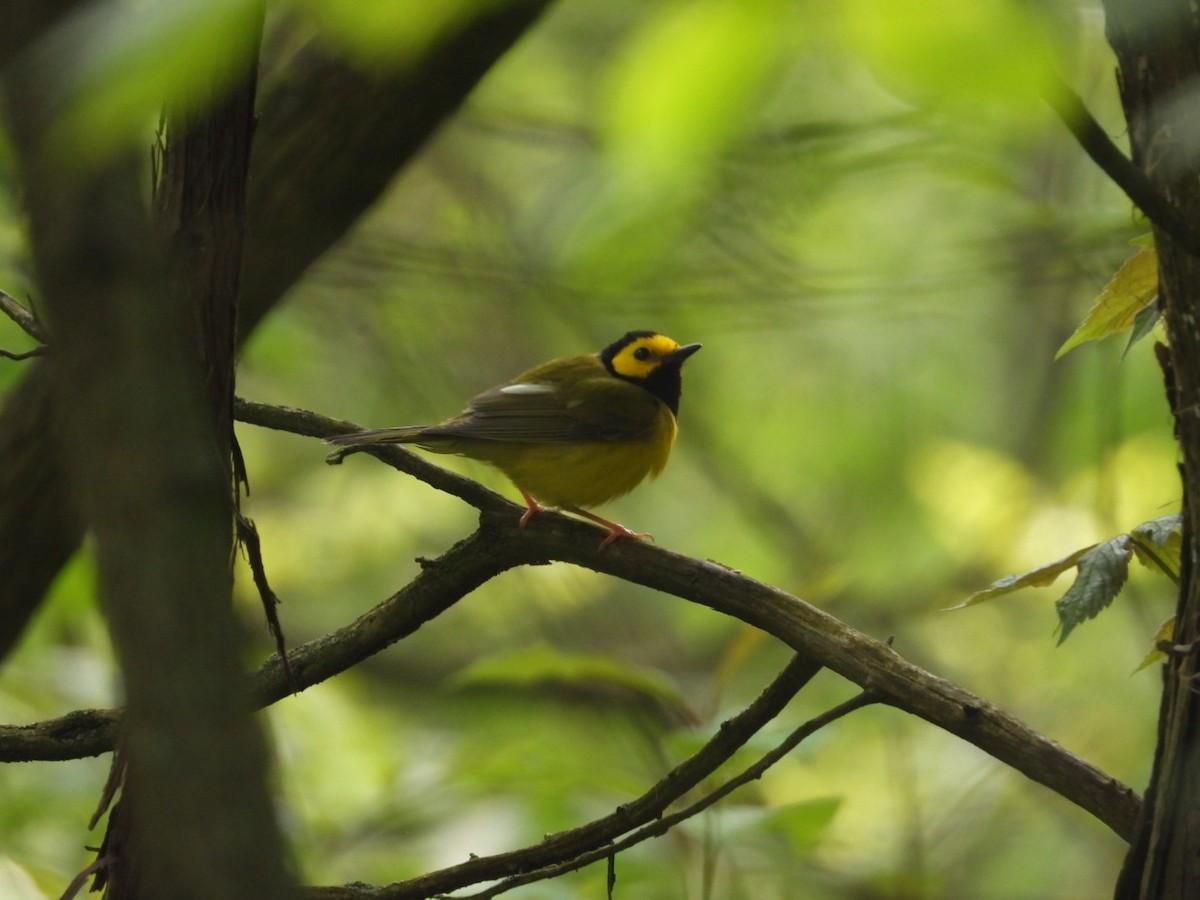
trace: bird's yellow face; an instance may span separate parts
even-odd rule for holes
[[[681,367],[688,357],[700,348],[699,344],[680,345],[669,337],[650,331],[630,332],[600,352],[599,359],[612,375],[642,387],[667,405],[672,413],[677,415],[681,391]]]
[[[679,343],[659,333],[635,337],[617,351],[611,358],[610,365],[613,372],[622,377],[639,381],[647,379],[658,369],[669,356],[680,348]]]

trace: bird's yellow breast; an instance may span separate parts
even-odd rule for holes
[[[474,441],[455,441],[456,446],[436,448],[488,462],[500,469],[515,485],[545,505],[564,507],[593,507],[629,492],[647,477],[656,477],[667,463],[677,432],[675,416],[662,404],[654,423],[645,436],[630,440],[569,443],[513,443]]]

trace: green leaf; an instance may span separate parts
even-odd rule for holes
[[[1077,567],[1078,573],[1072,586],[1056,603],[1061,629],[1058,644],[1062,643],[1076,626],[1108,606],[1120,591],[1128,576],[1128,561],[1133,554],[1143,565],[1156,568],[1177,582],[1181,548],[1181,516],[1176,514],[1159,517],[1140,524],[1130,532],[1101,543],[1082,548],[1059,560],[1021,574],[1008,575],[949,609],[961,609],[1022,588],[1048,585],[1069,568]],[[1142,667],[1153,661],[1149,657]]]
[[[1165,548],[1171,543],[1180,539],[1182,524],[1182,514],[1172,514],[1153,519],[1136,526],[1131,533],[1136,536],[1149,539],[1160,548]]]
[[[971,595],[964,602],[948,608],[948,610],[962,609],[1026,587],[1043,587],[1052,584],[1061,573],[1073,567],[1087,554],[1098,546],[1094,544],[1077,550],[1063,558],[1024,573],[1008,575],[996,581],[987,588]]]
[[[601,139],[618,175],[647,190],[659,192],[720,157],[742,132],[780,58],[794,8],[779,0],[695,0],[654,6],[652,13],[642,18],[623,45],[613,54],[600,96]]]
[[[719,810],[719,833],[724,844],[735,842],[748,843],[759,841],[765,836],[777,836],[786,841],[789,851],[798,854],[810,852],[824,836],[841,806],[842,798],[838,796],[827,796],[771,807],[742,802],[724,805]],[[710,826],[702,820],[694,819],[682,826],[698,839]]]
[[[57,86],[60,113],[47,141],[51,152],[62,154],[81,167],[98,164],[137,140],[143,140],[167,103],[183,108],[200,108],[241,76],[253,55],[257,42],[259,5],[255,0],[149,0],[139,3],[92,4],[50,35],[43,48],[52,61],[57,60],[64,76]]]
[[[1077,576],[1069,591],[1054,604],[1059,617],[1061,630],[1058,642],[1060,646],[1078,624],[1095,616],[1113,601],[1128,577],[1128,564],[1132,551],[1131,535],[1122,534],[1091,549],[1079,559]]]
[[[532,692],[549,691],[568,698],[626,706],[648,708],[662,714],[670,721],[678,724],[694,722],[696,718],[683,693],[672,680],[658,671],[600,655],[563,653],[545,644],[484,658],[471,664],[456,674],[452,680],[454,686],[464,688],[490,687]]]
[[[1131,674],[1141,671],[1156,662],[1165,659],[1167,654],[1158,647],[1160,643],[1170,641],[1174,633],[1176,618],[1172,616],[1163,622],[1157,630],[1153,640],[1151,649]]]
[[[503,5],[507,0],[425,0],[415,3],[392,0],[356,0],[352,4],[340,0],[298,0],[298,5],[307,10],[320,27],[322,35],[363,61],[382,67],[395,67],[410,64],[432,47],[475,17]]]
[[[1135,344],[1151,332],[1161,318],[1161,308],[1156,294],[1149,304],[1139,311],[1135,317],[1128,341],[1122,355],[1122,359]]]
[[[31,872],[6,854],[0,852],[0,896],[30,900],[37,898],[49,898],[50,894],[43,892],[38,886]]]
[[[1132,530],[1131,534],[1134,553],[1141,564],[1148,567],[1157,569],[1177,583],[1181,562],[1182,540],[1182,515],[1175,514],[1157,518],[1141,524]]]
[[[769,811],[762,821],[763,825],[779,832],[785,836],[794,851],[805,852],[816,846],[831,824],[842,803],[842,798],[834,796],[814,799],[778,807]]]
[[[994,0],[966,3],[950,0],[858,0],[837,5],[845,18],[844,33],[854,51],[865,59],[875,77],[905,101],[962,110],[973,104],[972,115],[979,117],[982,105],[991,113],[998,109],[1027,118],[1034,98],[1046,89],[1055,53],[1050,21],[1035,5]]]
[[[1157,256],[1155,248],[1141,248],[1123,263],[1097,299],[1096,303],[1081,324],[1055,354],[1058,359],[1071,349],[1085,342],[1100,339],[1134,326],[1137,315],[1155,299],[1158,287]]]

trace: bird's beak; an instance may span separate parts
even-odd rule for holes
[[[671,364],[680,365],[689,357],[701,348],[703,344],[697,343],[693,343],[678,347],[677,349],[668,354],[664,361]]]

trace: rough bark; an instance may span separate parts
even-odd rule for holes
[[[134,800],[123,848],[138,847],[137,868],[122,871],[123,896],[197,898],[272,898],[292,895],[266,785],[266,754],[242,682],[231,596],[231,510],[228,475],[220,457],[202,374],[195,360],[195,332],[191,311],[168,271],[168,244],[153,227],[143,201],[141,161],[133,151],[87,171],[74,168],[45,141],[53,117],[41,88],[69,59],[38,54],[7,73],[25,103],[8,108],[8,120],[17,153],[38,280],[53,336],[51,407],[58,461],[97,544],[99,596],[122,673],[128,714],[122,742],[129,761],[127,783]]]
[[[172,736],[190,752],[175,768],[151,765],[146,773],[136,733],[129,732],[121,750],[127,778],[121,801],[112,811],[100,856],[104,866],[97,880],[111,900],[133,900],[158,896],[156,885],[168,884],[175,893],[199,897],[217,891],[227,894],[229,877],[245,883],[247,855],[261,858],[264,864],[246,889],[282,897],[292,892],[282,871],[282,840],[272,818],[266,783],[266,750],[261,736],[244,720],[249,704],[221,697],[213,709],[214,691],[180,686],[175,679],[205,679],[212,666],[197,657],[198,671],[151,671],[152,659],[134,676],[153,679],[152,692],[165,704],[185,704],[198,721]],[[224,521],[226,537],[233,531],[232,514],[236,501],[230,464],[233,434],[231,408],[234,387],[236,316],[245,222],[246,184],[253,131],[259,25],[248,22],[242,56],[248,69],[240,86],[223,99],[214,98],[210,114],[177,110],[170,116],[155,204],[156,222],[168,249],[171,302],[179,305],[190,351],[186,363],[203,383],[214,458],[229,495]],[[220,654],[236,644],[228,613],[231,584],[220,586],[224,628],[216,628]],[[169,623],[177,640],[187,641],[188,616],[215,612],[198,607],[183,611]],[[177,828],[179,818],[219,825],[217,836]],[[149,805],[162,795],[176,799],[175,823],[169,822],[170,810],[155,810]],[[181,855],[190,853],[200,857],[218,856],[217,866],[205,858],[203,874],[195,871]],[[159,837],[161,826],[184,833],[182,845]],[[223,731],[230,721],[241,731],[230,739]],[[218,690],[237,693],[237,685],[226,682]],[[202,841],[203,852],[188,851],[188,844]],[[180,723],[155,723],[160,732]],[[235,660],[226,676],[236,680]],[[158,636],[142,633],[140,643]],[[220,520],[210,523],[220,534]],[[242,785],[230,792],[229,783]]]
[[[1182,456],[1184,531],[1183,560],[1173,643],[1177,646],[1164,667],[1158,743],[1152,777],[1137,830],[1117,886],[1117,898],[1194,898],[1200,881],[1200,738],[1197,732],[1198,672],[1197,643],[1200,639],[1200,579],[1196,579],[1200,504],[1200,260],[1184,249],[1170,232],[1154,227],[1159,259],[1160,294],[1170,342],[1165,369]],[[1188,223],[1200,223],[1200,157],[1197,153],[1196,111],[1200,106],[1200,19],[1194,6],[1178,0],[1106,0],[1109,39],[1118,57],[1120,93],[1128,125],[1133,162],[1143,170],[1159,193]]]

